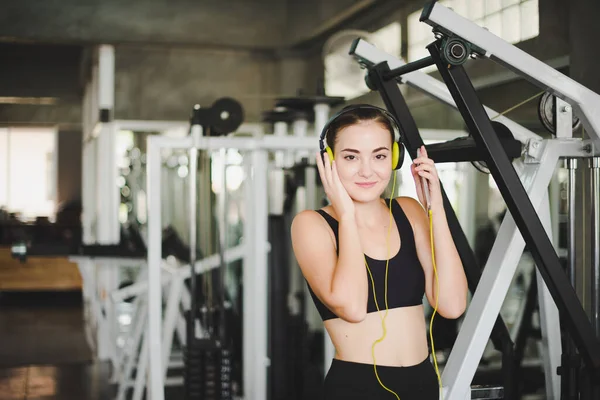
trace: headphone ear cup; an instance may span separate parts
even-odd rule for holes
[[[392,149],[392,169],[394,169],[394,170],[399,168],[400,156],[400,150],[397,142],[393,142]]]
[[[328,147],[325,148],[325,149],[329,157],[330,164],[332,161],[333,163],[334,158],[333,151]]]
[[[397,142],[395,142],[393,146],[392,153],[392,157],[394,161],[395,159],[394,169],[396,170],[401,168],[403,164],[403,163],[406,153],[405,147],[401,144]]]

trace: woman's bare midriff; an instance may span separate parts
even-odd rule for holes
[[[375,360],[377,365],[386,366],[410,366],[418,364],[428,357],[428,348],[424,313],[422,305],[399,308],[389,310],[385,322],[387,332],[384,340],[375,345]],[[325,321],[325,327],[329,333],[336,350],[335,358],[346,361],[360,363],[373,364],[372,347],[374,342],[383,336],[382,319],[385,314],[385,310],[378,312],[369,313],[364,320],[359,323],[351,323],[338,318]]]

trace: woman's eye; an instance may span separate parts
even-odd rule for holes
[[[376,157],[378,160],[382,160],[386,158],[386,155],[384,154],[378,154],[380,155],[376,155]]]
[[[353,155],[348,155],[344,157],[346,160],[350,161],[355,159],[355,156]]]

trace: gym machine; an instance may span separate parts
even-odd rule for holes
[[[311,137],[263,135],[260,131],[251,137],[233,136],[212,136],[190,135],[178,138],[159,136],[148,137],[147,152],[148,220],[148,280],[135,287],[136,291],[147,291],[147,331],[142,344],[143,367],[136,374],[145,376],[148,372],[148,398],[152,400],[164,400],[165,373],[168,361],[166,357],[170,344],[163,321],[162,302],[162,288],[165,282],[161,267],[163,262],[160,248],[161,234],[161,183],[162,177],[160,173],[161,153],[164,149],[193,149],[212,151],[226,148],[239,150],[243,154],[244,166],[244,218],[244,239],[241,245],[224,251],[226,262],[236,250],[235,257],[243,258],[243,355],[243,380],[242,396],[249,399],[267,399],[268,385],[267,375],[269,362],[267,333],[268,309],[268,262],[270,247],[268,240],[268,223],[269,203],[268,192],[264,189],[268,184],[268,156],[270,151],[294,151],[303,150],[312,153],[318,151],[318,142]],[[219,265],[219,257],[208,256],[203,264],[195,263],[193,270],[197,273],[203,272],[210,257],[213,268]],[[171,309],[167,304],[167,313]]]
[[[189,400],[229,400],[233,399],[232,386],[232,352],[231,333],[226,328],[226,310],[223,280],[225,267],[224,250],[225,245],[222,233],[225,229],[224,224],[220,224],[219,229],[218,251],[220,263],[216,280],[214,280],[211,273],[203,273],[203,289],[210,285],[214,290],[199,290],[196,271],[191,272],[191,305],[187,321],[185,353],[185,398]],[[243,120],[243,110],[239,103],[231,99],[224,99],[206,110],[196,105],[192,113],[190,134],[196,142],[203,135],[220,136],[236,130]],[[193,147],[189,149],[189,183],[190,263],[194,266],[196,259],[197,227],[198,223],[197,212],[197,203],[198,199],[197,184],[199,152],[197,148]],[[205,241],[212,233],[210,229],[213,216],[211,211],[200,215],[200,224],[210,231],[204,235]],[[205,174],[210,170],[209,163],[205,162],[201,169]],[[196,321],[200,321],[201,332],[197,332]],[[205,302],[198,304],[199,293]],[[207,155],[203,159],[208,162],[211,156]],[[210,211],[212,207],[204,207]]]
[[[565,398],[600,399],[600,343],[596,335],[597,314],[593,314],[591,324],[569,280],[562,267],[548,234],[550,223],[547,193],[549,183],[560,158],[571,159],[592,159],[592,167],[597,164],[596,144],[600,130],[600,96],[536,59],[441,5],[433,1],[424,8],[420,20],[432,26],[436,40],[427,47],[431,56],[414,63],[404,64],[378,53],[361,39],[354,42],[350,51],[368,70],[368,83],[372,89],[378,90],[389,110],[405,125],[406,145],[411,156],[415,156],[416,148],[423,143],[396,82],[414,83],[417,70],[427,65],[436,65],[450,95],[440,86],[435,96],[456,107],[464,118],[476,150],[494,178],[510,211],[504,219],[485,268],[478,283],[458,337],[442,376],[445,399],[466,399],[476,395],[469,387],[482,353],[514,274],[516,265],[526,244],[536,264],[542,332],[548,345],[545,366],[548,398]],[[500,120],[525,146],[524,166],[511,165],[510,151],[490,120],[493,113],[483,107],[463,67],[470,57],[487,57],[514,71],[553,96],[552,125],[556,131],[556,138],[544,140],[534,137],[521,141],[523,133]],[[574,110],[591,139],[576,139],[572,136]],[[465,266],[464,245],[454,236]],[[565,346],[561,344],[559,326],[563,328]],[[572,266],[573,250],[570,245],[569,259]],[[553,368],[558,357],[561,363],[560,368]],[[451,208],[445,203],[450,219],[452,214]],[[598,259],[594,258],[594,270],[596,274]],[[560,311],[560,325],[554,307]],[[556,354],[562,347],[564,351],[561,357]],[[560,386],[556,376],[557,372],[561,375]],[[517,168],[522,169],[521,178],[517,174]]]

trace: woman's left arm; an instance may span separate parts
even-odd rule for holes
[[[411,167],[416,186],[419,200],[427,207],[422,184],[423,179],[427,180],[428,184],[430,203],[430,215],[414,200],[409,202],[414,221],[413,225],[417,254],[425,272],[426,282],[426,293],[428,300],[433,308],[437,305],[438,313],[447,319],[455,319],[461,316],[466,309],[468,286],[462,263],[449,228],[444,207],[438,175],[433,160],[429,159],[423,145],[421,152],[421,156],[415,159]],[[432,236],[434,245],[432,253],[431,240]]]

